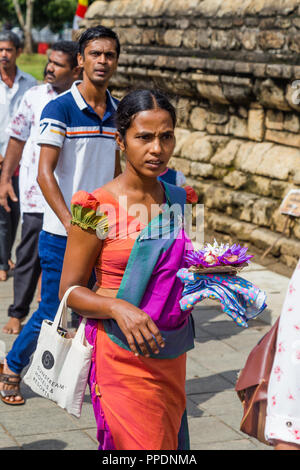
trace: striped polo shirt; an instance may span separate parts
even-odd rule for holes
[[[85,101],[78,89],[78,80],[66,91],[47,104],[43,110],[40,121],[40,131],[37,144],[41,145],[46,144],[61,148],[57,165],[54,174],[66,203],[69,209],[72,195],[79,190],[84,190],[90,192],[100,187],[113,179],[115,168],[115,157],[117,146],[115,138],[116,130],[114,122],[114,116],[118,102],[107,90],[106,110],[102,120],[89,104]],[[43,230],[58,235],[66,235],[65,228],[47,203],[44,216]]]

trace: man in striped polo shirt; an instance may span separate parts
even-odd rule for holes
[[[21,372],[28,363],[35,349],[43,319],[53,320],[59,305],[58,291],[64,255],[71,218],[70,205],[72,195],[80,189],[90,192],[111,180],[120,173],[120,159],[115,140],[114,114],[118,102],[112,97],[107,89],[109,81],[116,69],[120,52],[120,45],[117,35],[110,29],[99,26],[85,30],[79,40],[78,64],[83,68],[83,82],[75,82],[71,88],[47,104],[41,115],[38,143],[41,147],[39,164],[38,181],[46,202],[42,230],[39,241],[39,253],[42,271],[41,301],[38,308],[24,327],[7,356],[4,373],[12,374],[18,381]],[[23,401],[20,391],[15,387],[14,403]]]

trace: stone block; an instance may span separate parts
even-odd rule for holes
[[[220,124],[225,124],[227,123],[229,118],[228,114],[228,110],[226,108],[220,107],[220,109],[219,110],[217,106],[215,109],[213,108],[210,109],[208,113],[207,119],[209,123]]]
[[[196,86],[198,92],[201,97],[206,99],[209,101],[217,103],[225,104],[229,104],[229,102],[225,97],[222,88],[223,87],[219,84],[213,84],[206,82],[198,82]]]
[[[214,208],[220,210],[224,210],[228,206],[232,205],[232,196],[233,192],[227,189],[222,186],[214,184],[210,184],[206,189],[204,200],[205,205],[209,208]]]
[[[283,233],[283,232],[285,228],[286,220],[287,216],[280,213],[279,207],[277,207],[274,211],[272,215],[271,222],[271,228],[273,231]]]
[[[298,33],[290,36],[288,40],[288,45],[290,50],[297,53],[298,55],[300,52],[300,34]]]
[[[190,117],[190,122],[192,126],[192,128],[197,130],[204,131],[206,127],[208,115],[206,108],[196,107],[192,110]]]
[[[255,228],[251,233],[250,237],[249,242],[252,243],[260,249],[265,250],[272,246],[271,253],[276,256],[279,256],[280,252],[280,241],[278,235],[270,230],[265,228]]]
[[[246,222],[238,221],[232,218],[231,227],[231,233],[236,236],[238,240],[245,241],[249,241],[251,236],[252,231],[257,227],[254,224]]]
[[[192,160],[195,160],[203,162],[209,162],[212,156],[214,151],[209,136],[203,137],[203,133],[199,132],[193,132],[190,137],[183,145],[181,151],[181,155]]]
[[[276,180],[272,179],[270,184],[271,196],[271,197],[282,200],[289,191],[290,189],[294,189],[294,184]]]
[[[230,172],[224,177],[223,181],[226,185],[231,187],[235,189],[239,189],[246,185],[247,181],[247,177],[244,173],[235,170],[235,171]]]
[[[285,98],[287,102],[291,109],[293,109],[299,112],[300,110],[300,80],[294,80],[293,82],[288,84],[286,88]]]
[[[264,123],[264,118],[265,114],[263,109],[250,109],[248,115],[248,135],[249,139],[254,140],[260,142],[263,140],[265,128]]]
[[[257,43],[257,32],[255,31],[248,31],[250,30],[246,31],[241,35],[241,38],[243,47],[247,50],[253,51],[256,47]]]
[[[173,156],[170,161],[170,167],[171,167],[177,171],[179,171],[183,172],[184,175],[187,176],[190,174],[191,166],[191,162],[188,160],[181,158],[177,158]]]
[[[294,113],[287,113],[284,118],[283,127],[283,129],[289,132],[298,133],[299,133],[300,129],[300,124],[299,117]]]
[[[188,127],[188,125],[190,117],[191,107],[192,109],[191,104],[189,99],[181,97],[181,99],[180,97],[176,106],[177,112],[177,117],[178,125],[184,127]]]
[[[220,232],[231,233],[231,229],[234,219],[226,215],[219,213],[210,213],[212,214],[207,214],[208,220],[209,218],[208,223],[211,230],[214,230]]]
[[[209,32],[209,30],[203,30],[199,29],[197,35],[197,40],[196,44],[198,48],[203,49],[207,49],[209,48],[211,44],[211,40]]]
[[[232,194],[232,203],[233,209],[232,213],[235,213],[237,218],[244,221],[248,222],[252,222],[253,216],[253,207],[255,202],[258,198],[258,196],[251,193],[248,193],[244,191],[234,191]]]
[[[253,208],[253,213],[252,222],[257,225],[260,226],[264,226],[269,227],[271,226],[272,218],[273,213],[278,206],[278,202],[271,200],[273,199],[265,198],[260,198],[254,203]]]
[[[275,108],[284,111],[290,111],[290,107],[286,99],[285,95],[286,91],[284,86],[276,84],[271,78],[261,81],[260,79],[255,82],[254,92],[257,96],[258,100],[260,104],[267,108]]]
[[[172,47],[180,47],[182,43],[182,40],[184,32],[181,30],[169,29],[171,30],[167,30],[164,35],[164,41],[165,45]]]
[[[221,150],[214,155],[211,160],[211,163],[218,166],[225,167],[232,166],[234,162],[239,148],[242,143],[242,141],[236,139],[232,139],[226,146],[226,147]]]
[[[299,259],[300,247],[300,241],[292,239],[284,238],[283,238],[280,243],[281,247],[281,254],[286,255],[288,255]]]
[[[212,176],[213,174],[214,166],[208,163],[192,162],[191,161],[190,167],[191,175],[196,177],[207,178]]]
[[[295,218],[294,223],[292,228],[292,232],[294,236],[296,239],[300,239],[300,222],[299,218]]]
[[[197,47],[198,41],[198,31],[194,29],[190,30],[188,30],[184,32],[183,39],[183,45],[184,47],[193,49],[193,48]]]
[[[248,138],[248,127],[247,120],[234,115],[230,117],[229,122],[227,125],[228,133],[236,137],[247,138]]]
[[[175,128],[175,132],[176,144],[174,151],[174,155],[181,155],[181,151],[183,144],[189,140],[192,133],[189,130],[180,128],[178,127],[179,128]]]
[[[274,178],[280,180],[287,180],[291,174],[293,175],[300,171],[300,150],[290,147],[278,145],[274,145],[266,142],[253,144],[247,143],[241,145],[237,155],[235,165],[238,170],[251,173],[255,175],[266,176],[270,178]]]
[[[299,259],[299,257],[293,257],[287,254],[285,254],[280,256],[280,261],[290,268],[295,269],[298,263]]]
[[[284,124],[284,116],[282,111],[278,111],[269,109],[266,112],[266,117],[265,124],[268,129],[279,130],[283,130]]]
[[[285,42],[285,35],[280,32],[276,31],[264,30],[266,31],[261,31],[257,36],[258,45],[264,50],[275,49],[280,49],[284,46]]]
[[[267,129],[265,134],[265,138],[266,140],[284,145],[287,145],[298,148],[300,147],[300,136],[299,134],[295,134],[288,132],[283,131],[279,131]]]
[[[249,175],[247,181],[247,190],[255,194],[263,196],[270,196],[271,194],[271,186],[272,180],[269,178],[253,175]]]
[[[228,169],[215,166],[213,168],[213,178],[217,179],[218,180],[222,180],[228,173]]]
[[[282,77],[285,66],[284,66],[280,64],[267,64],[266,69],[266,75],[274,78],[278,78]]]

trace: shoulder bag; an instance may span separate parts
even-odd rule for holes
[[[267,445],[271,444],[265,440],[264,434],[266,417],[267,403],[267,393],[269,381],[276,350],[276,346],[279,317],[268,333],[262,337],[262,338],[249,354],[245,366],[240,373],[236,384],[235,389],[243,406],[243,417],[240,424],[240,430],[246,434],[254,438]]]
[[[91,361],[92,349],[94,348],[85,340],[85,329],[86,319],[83,318],[74,337],[68,337],[67,332],[67,299],[70,292],[77,286],[73,286],[67,290],[61,302],[53,322],[46,320],[43,321],[36,349],[30,366],[23,380],[34,392],[43,397],[52,400],[71,414],[79,418],[81,414],[81,410],[88,379]]]

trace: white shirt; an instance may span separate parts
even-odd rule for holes
[[[281,313],[279,323],[276,350],[268,387],[267,410],[265,433],[266,439],[273,443],[277,440],[281,440],[289,443],[300,444],[300,317],[299,313],[300,307],[300,260],[289,283]]]
[[[102,120],[84,99],[77,88],[78,82],[74,82],[70,90],[63,93],[50,102],[44,109],[41,117],[38,144],[49,144],[61,148],[57,165],[54,174],[67,206],[70,210],[70,205],[73,194],[79,190],[91,192],[113,179],[115,168],[116,143],[115,139],[116,129],[114,123],[114,116],[118,101],[107,92],[106,110]],[[42,229],[53,234],[66,236],[65,228],[50,206],[46,204]]]
[[[25,92],[33,86],[37,84],[37,82],[35,78],[17,68],[17,70],[14,82],[12,88],[8,87],[3,81],[0,75],[0,154],[4,157],[7,145],[9,139],[9,135],[5,131],[8,125],[15,114],[18,108],[22,98]]]
[[[20,207],[21,213],[44,213],[45,201],[40,188],[37,182],[38,168],[40,152],[40,148],[37,142],[39,135],[39,128],[41,113],[48,102],[57,96],[56,92],[50,84],[41,84],[33,87],[26,92],[14,117],[6,130],[10,136],[22,141],[26,142],[22,155],[20,166],[19,181]]]

